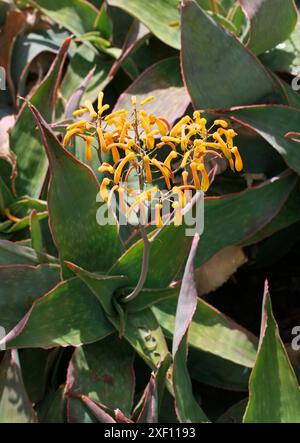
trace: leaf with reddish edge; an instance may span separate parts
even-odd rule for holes
[[[167,44],[177,49],[180,47],[180,20],[178,8],[178,0],[153,0],[141,3],[141,0],[108,0],[109,5],[121,8],[129,14],[135,17],[151,30],[155,36]]]
[[[154,374],[151,374],[149,382],[143,394],[141,408],[140,413],[136,421],[138,423],[157,423],[158,419],[157,391],[156,385],[155,378]]]
[[[133,413],[133,417],[135,417],[137,423],[157,423],[164,392],[165,385],[167,376],[171,376],[171,372],[167,375],[172,359],[170,354],[167,354],[165,358],[160,362],[156,371],[152,372],[149,382],[144,391],[142,396]]]
[[[276,93],[276,86],[264,67],[254,55],[250,53],[234,35],[219,25],[211,18],[192,0],[184,0],[182,7],[181,35],[182,41],[181,60],[183,77],[195,108],[203,109],[208,108],[215,108],[251,104],[257,102],[267,102]]]
[[[164,288],[168,286],[182,267],[188,254],[192,238],[186,235],[186,228],[185,224],[175,228],[174,224],[169,224],[160,232],[159,236],[152,241],[149,246],[150,250],[149,268],[146,280],[144,286],[146,288]],[[119,259],[108,272],[112,275],[122,274],[127,276],[129,280],[129,285],[135,286],[139,278],[144,246],[143,240],[139,240],[130,247]]]
[[[7,12],[6,19],[5,23],[1,30],[0,39],[1,52],[0,55],[0,66],[5,69],[6,75],[6,79],[8,86],[13,102],[15,102],[15,87],[11,75],[11,61],[13,50],[14,44],[18,35],[23,31],[26,22],[26,18],[24,14],[20,11],[16,10],[11,10]]]
[[[16,190],[19,195],[29,195],[33,197],[39,197],[46,175],[48,167],[48,163],[44,148],[36,132],[36,124],[28,107],[27,103],[24,103],[18,115],[10,136],[10,148],[17,156],[17,163],[18,175],[16,179]],[[62,70],[67,56],[67,52],[71,41],[71,37],[65,40],[45,78],[32,93],[28,100],[33,105],[43,110],[47,120],[51,120],[55,104],[57,91],[62,74]]]
[[[283,3],[282,0],[240,0],[240,3],[250,23],[250,30],[247,45],[251,51],[257,54],[261,54],[272,49],[280,43],[287,39],[292,32],[296,25],[298,16],[296,6],[294,0],[285,0]]]
[[[255,361],[257,345],[257,340],[255,336],[215,308],[200,298],[197,300],[197,307],[191,324],[189,330],[188,340],[189,346],[201,351],[207,352],[245,367],[253,367]],[[160,326],[163,330],[167,338],[172,338],[174,333],[175,321],[175,316],[178,299],[178,289],[174,290],[174,297],[161,301],[153,306],[152,310]]]
[[[46,15],[52,19],[52,20],[78,36],[80,35],[97,29],[96,24],[98,9],[89,2],[84,0],[66,0],[48,0],[34,0],[31,2]]]
[[[256,243],[266,238],[270,237],[274,234],[297,223],[300,219],[300,214],[299,210],[300,204],[300,192],[299,179],[298,182],[288,199],[278,214],[271,222],[252,237],[243,242],[243,246],[247,246]]]
[[[259,348],[255,365],[251,374],[249,384],[249,400],[243,420],[246,423],[300,423],[300,392],[298,382],[284,345],[281,339],[278,327],[275,319],[273,315],[267,280],[265,284]]]
[[[73,112],[79,107],[80,103],[80,102],[85,91],[93,76],[95,70],[94,66],[88,73],[87,75],[82,81],[69,98],[66,105],[64,118],[67,119],[73,119]]]
[[[177,305],[172,347],[173,363],[173,384],[175,396],[175,406],[177,416],[180,422],[189,423],[207,422],[208,420],[205,414],[198,403],[193,396],[191,380],[186,364],[187,352],[187,334],[195,312],[197,307],[197,302],[198,298],[194,274],[194,261],[200,237],[197,233],[194,236],[189,256],[186,265]]]
[[[236,107],[228,110],[224,110],[224,114],[233,120],[256,132],[266,140],[283,158],[289,167],[294,170],[299,174],[300,172],[300,155],[299,142],[293,140],[289,135],[290,132],[295,132],[299,131],[300,113],[300,109],[285,106],[275,105],[262,105],[258,106]]]
[[[104,55],[91,48],[86,44],[81,44],[71,59],[61,86],[61,92],[63,99],[67,101],[73,92],[88,74],[91,69],[95,68],[94,74],[86,88],[83,94],[82,99],[83,102],[88,99],[94,101],[96,98],[99,91],[105,88],[112,79],[108,74],[113,62]]]
[[[97,423],[97,421],[93,414],[87,408],[81,401],[79,398],[77,398],[71,397],[66,400],[66,408],[67,422],[70,423]]]
[[[154,100],[143,106],[144,110],[158,116],[166,116],[171,125],[177,119],[182,116],[190,103],[190,99],[184,87],[180,71],[178,57],[172,57],[158,62],[151,66],[142,73],[119,98],[115,106],[115,109],[123,108],[128,109],[132,109],[131,97],[136,95],[138,102],[148,97],[154,95]]]
[[[100,423],[116,423],[116,421],[105,411],[103,407],[100,403],[93,400],[87,396],[83,395],[82,397],[81,395],[81,400],[83,403]]]
[[[109,76],[113,77],[121,66],[124,60],[145,40],[150,33],[149,29],[140,22],[138,20],[134,20],[129,30],[124,43],[121,56],[115,61],[109,72]]]
[[[7,336],[3,340],[7,347],[17,347],[21,348],[30,347],[36,347],[49,348],[57,346],[78,346],[100,340],[112,333],[114,329],[108,321],[102,308],[99,302],[94,295],[89,290],[84,283],[77,278],[75,278],[59,283],[55,288],[33,303],[32,307],[25,316]]]
[[[107,318],[113,326],[127,340],[150,367],[154,369],[163,357],[164,358],[168,351],[164,336],[152,312],[146,306],[141,310],[131,315],[130,312],[124,312],[119,300],[115,300],[115,304],[112,303],[114,290],[126,283],[126,279],[122,276],[105,276],[94,273],[89,273],[71,263],[66,263],[69,267],[87,286],[101,304],[106,314]],[[120,311],[125,322],[121,321]],[[120,307],[117,313],[116,306]],[[108,289],[110,287],[111,294]]]
[[[6,351],[0,367],[0,423],[36,423],[36,416],[29,399],[23,383],[17,350],[10,351]]]
[[[7,266],[0,266],[0,325],[5,328],[7,333],[18,323],[30,308],[32,303],[55,286],[56,286],[60,279],[60,271],[59,266],[53,265],[42,265],[38,266],[24,265],[9,265]]]
[[[65,262],[69,269],[71,269],[74,273],[77,276],[88,286],[91,291],[97,298],[108,317],[116,327],[116,325],[118,322],[116,318],[116,312],[113,306],[112,300],[115,290],[120,288],[126,285],[127,279],[126,277],[121,275],[115,276],[109,276],[101,274],[95,273],[91,273],[69,262]]]
[[[111,410],[120,408],[124,414],[130,415],[133,402],[135,380],[133,368],[133,350],[125,340],[119,338],[114,334],[98,342],[80,347],[76,349],[69,364],[65,392],[68,397],[74,393],[88,396],[91,400],[102,403]]]
[[[169,353],[165,337],[159,324],[151,309],[147,308],[135,314],[127,316],[125,327],[124,336],[135,350],[152,370],[156,369],[161,362]]]
[[[271,222],[278,214],[294,189],[298,181],[297,175],[293,174],[287,173],[267,181],[260,185],[235,194],[230,194],[220,197],[209,197],[205,199],[204,222],[204,231],[201,238],[201,247],[197,253],[195,265],[199,267],[217,252],[227,246],[244,242],[257,233]]]
[[[64,386],[60,386],[55,393],[46,412],[41,421],[44,423],[64,423],[65,421],[66,399],[64,395]]]
[[[0,266],[6,265],[20,265],[24,264],[33,265],[39,265],[39,255],[32,248],[18,244],[18,243],[5,240],[0,240]],[[55,258],[45,254],[44,259],[49,263],[58,263]]]
[[[99,189],[99,184],[92,170],[74,157],[62,146],[49,126],[40,115],[36,108],[30,105],[31,110],[38,124],[50,164],[51,175],[48,196],[49,221],[55,243],[59,251],[64,277],[73,273],[63,264],[65,260],[75,262],[80,266],[90,271],[107,271],[121,254],[123,248],[119,237],[117,224],[106,223],[100,226],[96,219],[98,209],[96,199]]]
[[[118,409],[117,409],[113,412],[115,412],[115,419],[117,423],[135,423],[132,420],[127,417]]]

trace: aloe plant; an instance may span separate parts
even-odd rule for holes
[[[283,309],[274,285],[275,265],[286,267],[289,273],[285,281],[293,281],[293,258],[288,254],[299,242],[299,43],[298,4],[291,0],[261,0],[254,3],[247,0],[153,0],[64,1],[34,0],[0,3],[0,63],[5,69],[7,89],[0,91],[0,422],[102,422],[106,423],[219,422],[300,422],[299,366],[291,335],[287,338],[283,320],[297,324],[297,303]],[[184,213],[190,214],[204,192],[204,232],[188,234]],[[129,223],[128,217],[142,213],[137,210],[153,200],[155,192],[161,196],[154,206],[154,224]],[[111,205],[114,195],[120,204],[125,191],[123,180],[131,196],[125,224],[119,223]],[[166,216],[162,211],[162,188],[173,206]],[[247,277],[255,281],[255,291],[247,299]],[[241,270],[226,283],[240,265]],[[98,223],[105,216],[109,223]]]

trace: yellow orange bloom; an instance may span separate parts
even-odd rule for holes
[[[85,106],[88,110],[90,114],[90,117],[93,118],[97,118],[98,115],[93,106],[91,101],[90,100],[86,100],[85,105]]]
[[[243,162],[237,147],[236,146],[232,148],[231,152],[234,154],[235,158],[235,168],[239,173],[243,168]]]
[[[104,178],[100,186],[100,195],[105,203],[106,202],[107,202],[109,196],[109,192],[107,188],[110,182],[110,179],[106,178]]]
[[[122,159],[117,168],[114,175],[114,181],[115,183],[119,183],[120,179],[123,169],[127,163],[134,160],[135,156],[136,155],[132,152],[131,152],[128,154]]]

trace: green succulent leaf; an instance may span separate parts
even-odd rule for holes
[[[6,352],[0,367],[0,423],[32,423],[36,422],[36,416],[29,399],[23,383],[17,352],[16,350]]]
[[[236,37],[219,25],[211,18],[192,0],[185,0],[182,9],[182,65],[183,75],[194,106],[199,109],[212,108],[219,108],[267,101],[275,92],[275,85],[265,69],[257,59],[238,41]]]
[[[40,255],[33,249],[27,246],[24,246],[15,242],[10,241],[6,240],[0,240],[0,265],[20,265],[24,264],[29,265],[38,265],[40,262]],[[57,259],[46,254],[43,255],[45,262],[49,263],[58,264]]]
[[[101,29],[99,21],[97,19],[98,12],[96,8],[88,2],[81,0],[51,0],[51,3],[47,0],[34,0],[35,5],[40,8],[43,13],[49,17],[56,23],[62,26],[78,36],[94,29]]]
[[[150,251],[149,268],[145,284],[145,288],[164,288],[168,286],[181,268],[188,254],[189,248],[191,243],[192,237],[186,235],[186,225],[176,227],[172,224],[168,224],[161,232],[158,237],[153,240],[149,245]],[[128,276],[130,286],[135,286],[139,278],[144,246],[143,240],[139,240],[130,247],[119,259],[113,266],[109,272],[113,275],[121,274]],[[172,244],[172,248],[165,247]]]
[[[299,141],[294,141],[292,134],[299,132],[300,109],[285,106],[273,105],[265,105],[261,106],[241,107],[228,111],[227,115],[234,120],[255,131],[269,143],[283,158],[289,167],[294,170],[299,174],[300,172],[300,158]]]
[[[199,249],[196,259],[196,268],[205,262],[223,247],[244,242],[269,224],[279,212],[287,200],[297,183],[297,177],[293,174],[288,174],[265,182],[261,185],[251,188],[239,193],[226,195],[221,197],[208,198],[205,200],[204,223],[205,228],[201,240],[202,248]]]
[[[0,266],[0,276],[1,280],[0,293],[0,325],[5,328],[7,333],[18,323],[30,308],[33,302],[57,285],[60,279],[60,270],[58,266],[54,265],[42,265],[38,266],[24,265],[11,265],[9,266]]]
[[[251,51],[257,54],[261,54],[273,48],[279,43],[287,39],[294,29],[297,22],[297,10],[293,0],[287,0],[283,2],[280,0],[261,0],[254,2],[250,0],[241,0],[240,3],[247,17],[250,21],[250,30],[247,45]]]
[[[253,367],[255,361],[257,345],[257,339],[249,332],[203,300],[199,298],[197,303],[197,307],[189,331],[188,342],[190,347],[199,350],[208,352],[214,355],[246,367]],[[168,338],[172,337],[174,332],[176,308],[177,306],[177,293],[172,299],[170,298],[157,304],[152,307],[153,312],[164,332]]]
[[[98,209],[96,199],[99,189],[99,185],[95,176],[90,169],[70,154],[60,143],[50,128],[35,108],[31,107],[41,132],[49,160],[51,172],[51,181],[48,196],[48,203],[50,224],[53,235],[60,257],[65,277],[72,273],[64,264],[65,260],[71,261],[91,271],[107,271],[120,255],[123,248],[118,233],[118,225],[107,223],[101,226],[97,222],[96,218]]]
[[[165,43],[177,49],[180,49],[180,19],[177,0],[153,0],[150,2],[143,2],[140,0],[108,0],[108,4],[122,9],[139,20],[151,30],[153,34]]]
[[[177,415],[180,422],[187,423],[207,422],[208,419],[199,404],[196,400],[193,394],[192,385],[186,362],[188,349],[187,344],[188,334],[197,306],[197,292],[194,273],[194,260],[200,238],[199,234],[195,234],[191,247],[184,274],[177,304],[172,346],[173,364],[173,383],[175,398],[175,406]]]
[[[122,108],[131,109],[132,105],[131,100],[131,96],[136,96],[139,102],[150,96],[154,96],[154,100],[144,105],[143,109],[148,112],[158,115],[167,115],[170,125],[185,112],[189,104],[190,99],[184,87],[180,71],[180,65],[178,57],[172,57],[163,60],[151,66],[140,75],[119,98],[114,108],[118,109]]]
[[[244,422],[249,423],[300,423],[300,391],[297,379],[280,336],[278,327],[272,311],[272,307],[267,283],[266,281],[263,303],[263,307],[260,338],[260,342],[257,357],[249,382],[249,400],[244,417]]]
[[[125,415],[130,415],[133,401],[134,387],[133,356],[133,350],[125,340],[118,338],[115,334],[110,336],[98,342],[89,345],[85,345],[76,349],[70,362],[68,370],[68,375],[66,387],[66,396],[73,392],[85,395],[113,410],[119,408]]]
[[[69,280],[62,282],[43,297],[39,299],[33,304],[31,309],[16,327],[7,344],[8,347],[38,347],[49,348],[57,346],[77,346],[103,339],[114,331],[113,328],[106,318],[105,314],[99,302],[86,286],[77,277]]]
[[[24,103],[21,109],[16,122],[11,132],[10,139],[10,148],[17,156],[17,163],[18,175],[16,179],[16,187],[18,195],[23,195],[27,194],[33,197],[39,197],[47,173],[48,163],[44,148],[36,132],[36,124],[26,103]],[[37,88],[35,88],[29,99],[31,104],[42,110],[47,120],[52,120],[56,99],[56,95],[68,49],[71,39],[69,38],[64,42],[47,75]]]

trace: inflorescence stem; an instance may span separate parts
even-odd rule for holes
[[[143,257],[141,271],[139,280],[134,290],[122,300],[123,302],[127,303],[131,301],[138,296],[138,295],[142,289],[146,280],[148,272],[149,262],[150,243],[147,234],[146,229],[144,225],[140,225],[140,229],[141,235],[144,245],[143,253]]]

